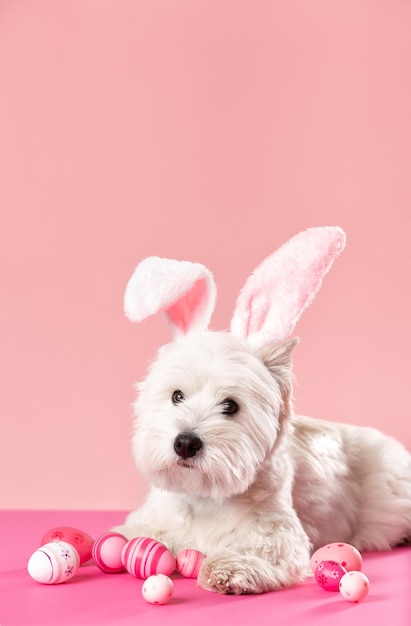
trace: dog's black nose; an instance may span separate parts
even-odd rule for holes
[[[193,457],[197,454],[202,447],[202,442],[200,438],[190,433],[180,433],[176,438],[174,442],[174,449],[177,454],[184,459],[188,458]]]

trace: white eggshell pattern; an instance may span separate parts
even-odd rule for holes
[[[323,561],[335,561],[344,567],[348,571],[361,571],[363,562],[360,552],[353,546],[349,544],[340,542],[336,542],[324,546],[315,551],[311,558],[310,563],[311,568],[314,574],[318,565]]]
[[[50,542],[35,551],[29,559],[27,568],[30,576],[36,581],[45,584],[57,584],[65,582],[72,578],[77,573],[80,563],[80,558],[76,549],[70,544],[66,542]]]
[[[340,579],[339,588],[340,592],[345,599],[351,602],[360,602],[368,595],[370,588],[370,584],[366,575],[359,571],[349,571]]]
[[[142,595],[145,600],[150,603],[159,605],[164,604],[169,601],[173,594],[174,586],[172,580],[167,576],[163,574],[156,574],[147,578],[144,583],[142,589]]]

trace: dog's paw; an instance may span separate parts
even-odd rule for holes
[[[258,558],[241,555],[221,555],[212,559],[205,559],[198,577],[198,584],[206,590],[213,591],[222,594],[229,594],[236,595],[261,593],[276,588],[274,572],[272,567],[269,563]]]

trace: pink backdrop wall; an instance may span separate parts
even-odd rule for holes
[[[139,502],[146,488],[134,470],[129,447],[133,384],[168,333],[160,318],[135,327],[122,316],[123,287],[139,259],[151,254],[200,261],[212,269],[220,291],[213,328],[227,328],[237,293],[251,270],[288,237],[310,225],[339,224],[347,231],[348,247],[334,266],[312,308],[306,312],[297,329],[302,341],[295,354],[296,409],[317,417],[378,426],[411,446],[410,321],[411,97],[411,4],[405,0],[336,0],[332,2],[272,0],[70,0],[3,0],[0,7],[0,277],[1,281],[0,334],[0,508],[132,508]]]

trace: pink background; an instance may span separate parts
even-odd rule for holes
[[[114,0],[2,0],[0,7],[0,335],[0,508],[133,508],[146,490],[134,469],[129,446],[134,381],[142,376],[157,347],[169,337],[161,317],[135,327],[122,316],[124,286],[138,261],[151,253],[202,262],[214,272],[220,294],[212,328],[227,328],[238,291],[253,268],[286,239],[309,225],[340,224],[347,232],[348,248],[334,266],[314,304],[296,328],[302,341],[295,354],[296,409],[316,417],[378,426],[411,447],[410,320],[411,98],[411,4],[406,0],[296,0]]]

